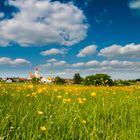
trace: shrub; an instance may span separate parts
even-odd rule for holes
[[[55,79],[55,84],[65,84],[65,80],[64,79],[59,77],[58,75]]]

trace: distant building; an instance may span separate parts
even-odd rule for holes
[[[63,79],[65,80],[67,84],[74,84],[74,83],[73,79],[67,78]]]
[[[11,80],[10,78],[6,80],[6,83],[12,83],[12,78]]]
[[[38,70],[38,68],[36,68],[35,72],[35,76],[36,78],[40,78],[40,74]]]
[[[48,77],[45,78],[44,76],[40,76],[42,75],[40,74],[38,68],[36,68],[34,74],[30,73],[29,74],[28,80],[30,80],[34,78],[40,78],[40,82],[45,83],[53,83],[55,80],[55,78],[50,77],[46,78]]]
[[[28,80],[29,79],[38,78],[42,77],[41,76],[39,72],[37,67],[35,70],[35,73],[34,74],[30,73],[29,74]]]
[[[41,80],[42,83],[51,83],[52,82],[50,78],[50,80],[46,78],[42,77]]]

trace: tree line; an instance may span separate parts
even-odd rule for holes
[[[110,75],[100,73],[98,74],[86,76],[85,78],[81,77],[79,73],[75,73],[73,77],[73,84],[81,84],[86,85],[101,86],[117,86],[128,85],[135,84],[140,82],[139,79],[133,80],[115,80],[113,81]],[[66,80],[58,76],[55,79],[54,83],[57,84],[63,84],[67,83]]]

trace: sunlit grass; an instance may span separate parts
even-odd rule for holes
[[[0,84],[0,139],[13,140],[43,140],[41,139],[50,140],[80,140],[105,140],[140,140],[140,86],[116,87],[95,87],[89,86],[67,85],[62,86],[41,84],[39,85],[34,85],[26,83],[16,83],[14,84]]]

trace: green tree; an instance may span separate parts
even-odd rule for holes
[[[65,84],[65,80],[64,79],[59,77],[58,75],[56,78],[55,76],[55,84]]]
[[[86,77],[84,83],[86,85],[93,85],[97,86],[100,85],[104,85],[104,86],[108,85],[112,86],[113,85],[113,81],[109,75],[105,74],[98,74],[94,75],[91,75]]]
[[[89,75],[91,76],[86,76],[85,80],[84,81],[84,85],[95,85],[96,79],[95,81],[95,76],[93,75]]]
[[[75,73],[74,77],[73,78],[74,83],[77,84],[81,84],[83,80],[83,79],[80,75],[79,73]]]
[[[104,86],[108,85],[112,86],[113,84],[113,80],[110,78],[112,77],[106,74],[96,74],[95,77],[95,81],[96,79],[95,85],[104,85]]]

